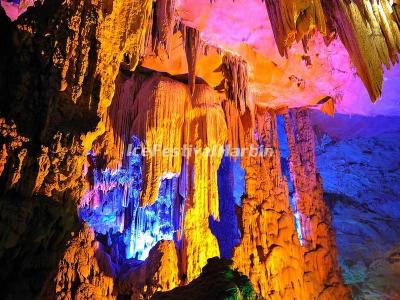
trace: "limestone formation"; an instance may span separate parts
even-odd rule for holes
[[[234,250],[233,260],[236,267],[244,274],[248,276],[256,291],[267,299],[289,299],[293,298],[304,299],[310,299],[303,282],[304,270],[304,263],[303,250],[297,237],[294,220],[294,216],[289,206],[287,184],[280,171],[280,158],[276,127],[276,114],[263,110],[257,110],[258,124],[261,131],[257,131],[260,143],[265,143],[266,147],[273,147],[273,156],[247,158],[241,162],[246,172],[246,195],[242,202],[241,225],[243,229],[241,242]]]
[[[326,29],[325,17],[321,1],[319,0],[296,1],[291,0],[287,1],[281,0],[277,1],[269,0],[265,0],[265,2],[270,20],[273,30],[276,43],[280,53],[283,57],[286,51],[286,48],[290,47],[295,41],[299,41],[306,37],[311,32],[315,29],[324,34]]]
[[[63,257],[59,263],[58,272],[55,279],[55,295],[50,298],[55,299],[115,299],[114,288],[114,281],[116,278],[116,272],[115,267],[109,255],[103,250],[100,242],[96,241],[93,230],[89,228],[85,223],[84,226],[77,236],[71,240]]]
[[[223,111],[219,103],[215,100],[211,88],[204,84],[197,84],[192,99],[192,108],[188,115],[184,133],[187,147],[193,150],[183,163],[185,171],[181,180],[185,183],[187,179],[186,193],[184,230],[183,259],[183,271],[189,283],[200,274],[202,268],[210,257],[220,256],[218,244],[208,225],[210,215],[215,219],[219,219],[219,203],[217,181],[217,172],[223,153],[223,148],[226,137],[226,125]]]
[[[119,294],[124,295],[131,295],[131,300],[140,299],[149,299],[155,292],[164,291],[168,291],[178,286],[180,282],[178,264],[178,259],[174,243],[171,241],[161,241],[151,250],[148,258],[140,266],[134,267],[121,276],[118,287]]]
[[[19,207],[23,210],[12,218],[2,218],[1,234],[6,248],[2,249],[2,264],[10,271],[7,276],[14,276],[22,283],[20,288],[10,284],[2,296],[31,298],[37,296],[46,285],[52,285],[48,274],[53,274],[66,243],[65,236],[77,225],[76,207],[85,190],[84,175],[85,156],[94,139],[104,131],[104,124],[98,121],[113,98],[115,79],[124,56],[130,57],[132,68],[137,64],[146,27],[147,17],[151,9],[151,1],[57,1],[38,2],[12,24],[0,7],[0,38],[3,42],[0,46],[1,61],[0,65],[1,115],[7,121],[1,125],[14,122],[14,127],[24,144],[9,147],[7,131],[2,131],[2,159],[6,159],[1,177],[1,199],[6,213]],[[18,220],[23,224],[18,231],[13,232],[8,229]],[[41,211],[46,217],[47,226],[34,214]],[[26,241],[30,237],[37,240],[37,245],[28,245]],[[13,271],[8,265],[18,264],[16,275],[10,275]],[[11,195],[16,200],[13,204],[8,201]],[[30,274],[19,280],[24,272]],[[40,257],[48,255],[47,261]]]
[[[332,115],[340,102],[343,77],[353,75],[352,68],[342,63],[348,55],[373,102],[381,96],[384,70],[397,63],[400,46],[400,9],[397,2],[386,0],[265,0],[264,23],[257,26],[266,32],[263,41],[275,40],[279,53],[260,51],[252,42],[252,33],[240,28],[226,29],[220,14],[212,15],[217,2],[207,3],[207,10],[194,12],[201,1],[192,1],[193,7],[188,12],[181,9],[185,1],[165,0],[47,0],[35,2],[19,1],[24,12],[12,23],[0,6],[0,204],[0,265],[4,266],[0,281],[5,299],[114,299],[125,297],[133,299],[269,299],[351,299],[350,290],[344,285],[339,266],[331,213],[323,198],[322,180],[316,167],[314,134],[308,109],[311,104]],[[224,208],[235,205],[238,243],[231,241],[232,261],[218,259],[224,242],[210,224],[217,226]],[[219,177],[226,181],[225,191],[233,196],[237,177],[234,161],[240,163],[244,176],[245,193],[220,205],[226,196],[219,188]],[[289,156],[289,170],[283,175],[277,119],[283,113]],[[296,92],[311,95],[307,102],[293,102],[285,96]],[[231,159],[229,178],[224,179],[220,166],[222,158]],[[228,34],[218,27],[211,33],[206,31],[204,22],[213,18]],[[319,77],[330,72],[341,79],[335,83],[319,82]],[[224,150],[237,148],[243,152],[240,158]],[[324,42],[337,48],[321,48]],[[344,48],[336,45],[339,37]]]
[[[335,233],[332,229],[332,222],[329,210],[324,201],[323,197],[322,180],[316,168],[315,151],[314,132],[311,126],[308,109],[293,109],[284,115],[285,127],[290,151],[289,162],[291,178],[293,182],[295,192],[294,196],[295,208],[295,213],[299,216],[301,229],[303,244],[306,249],[305,254],[305,280],[308,290],[311,290],[311,294],[319,294],[322,299],[329,299],[334,296],[348,297],[349,292],[342,284],[342,280],[338,266],[336,246]],[[324,285],[331,287],[325,289]]]

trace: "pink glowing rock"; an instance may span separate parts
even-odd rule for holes
[[[3,0],[1,0],[1,5],[4,9],[9,18],[13,21],[17,19],[21,14],[25,12],[28,7],[34,5],[34,0],[20,0],[19,4],[15,3],[8,2]]]

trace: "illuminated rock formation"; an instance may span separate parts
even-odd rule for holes
[[[131,299],[147,299],[153,295],[156,291],[168,291],[178,286],[180,282],[178,264],[178,259],[174,243],[171,241],[161,241],[151,250],[148,258],[139,266],[130,270],[125,274],[123,274],[118,287],[119,294],[126,295],[131,295]]]
[[[12,23],[0,6],[0,248],[0,262],[5,271],[0,275],[5,298],[82,299],[115,299],[120,296],[141,299],[169,297],[174,298],[186,297],[200,286],[222,288],[221,296],[205,289],[192,296],[257,299],[259,294],[266,299],[350,299],[350,293],[342,281],[337,259],[336,242],[330,212],[323,199],[322,181],[316,168],[314,135],[308,113],[310,106],[332,115],[346,98],[344,92],[353,86],[356,71],[374,102],[381,96],[384,70],[397,63],[400,47],[399,6],[391,1],[300,0],[239,0],[235,1],[151,0],[44,0],[31,5],[31,1],[17,1],[24,12]],[[281,156],[276,117],[283,113],[289,151],[289,172]],[[231,269],[231,262],[218,260],[219,255],[232,258],[233,264],[244,276]],[[7,12],[16,18],[18,14],[7,4]],[[233,226],[224,238],[224,226]]]
[[[208,260],[207,265],[203,267],[203,270],[200,276],[187,286],[177,288],[169,292],[159,293],[155,294],[152,299],[212,299],[246,299],[253,300],[262,299],[255,292],[248,279],[237,271],[232,269],[232,261],[224,259],[212,258]]]
[[[305,281],[307,288],[312,295],[319,294],[320,299],[330,299],[333,297],[339,297],[348,298],[349,291],[343,286],[337,259],[335,233],[332,228],[331,216],[323,198],[322,180],[320,176],[317,172],[315,156],[315,151],[314,132],[311,125],[308,110],[304,109],[294,109],[284,114],[284,120],[290,153],[289,160],[291,178],[294,185],[294,208],[296,216],[299,219],[302,243],[306,249],[305,254]]]
[[[188,115],[187,124],[185,128],[185,135],[189,149],[193,150],[184,162],[185,177],[180,180],[187,180],[185,210],[183,256],[183,271],[186,275],[189,282],[199,275],[203,266],[207,263],[207,259],[215,256],[219,256],[219,249],[217,240],[209,228],[209,215],[215,219],[219,219],[219,203],[217,181],[217,172],[223,153],[223,148],[226,138],[226,125],[223,111],[219,103],[214,97],[213,92],[210,87],[204,84],[197,84],[192,99],[192,109]]]
[[[268,299],[290,299],[295,297],[301,299],[308,299],[309,294],[303,283],[304,265],[303,250],[297,237],[293,213],[290,211],[287,188],[287,183],[281,175],[279,150],[277,138],[275,114],[264,110],[257,110],[257,116],[256,133],[259,144],[262,144],[273,149],[272,155],[249,157],[242,158],[242,165],[245,170],[246,190],[246,195],[242,202],[242,210],[240,219],[242,231],[242,239],[240,243],[234,250],[233,261],[240,271],[248,276],[256,291]]]
[[[58,271],[55,280],[55,295],[48,294],[48,297],[54,299],[115,299],[114,290],[114,281],[116,278],[116,272],[115,267],[108,254],[103,251],[101,243],[95,240],[94,232],[85,224],[83,228],[78,234],[69,244],[65,253],[59,264]]]
[[[146,27],[147,16],[151,8],[151,1],[58,1],[46,1],[28,10],[12,24],[0,7],[1,60],[0,66],[1,114],[9,125],[12,120],[19,135],[27,139],[23,147],[9,148],[6,143],[7,156],[0,182],[3,208],[12,211],[14,206],[17,211],[12,218],[2,218],[2,264],[8,271],[2,281],[12,277],[23,283],[18,287],[12,284],[4,292],[3,297],[35,298],[46,285],[53,284],[48,274],[53,273],[71,232],[77,227],[76,206],[85,190],[84,165],[86,151],[90,150],[93,140],[104,131],[104,125],[98,120],[112,100],[115,79],[124,56],[129,56],[135,68]],[[37,212],[43,213],[47,217],[37,219]],[[18,231],[9,231],[15,225],[19,227]],[[16,201],[9,203],[10,193]],[[35,239],[36,243],[27,243],[30,238]],[[24,157],[19,152],[26,148]],[[22,165],[16,165],[18,156]],[[3,150],[2,158],[6,157]]]
[[[164,155],[163,149],[181,149],[183,142],[183,126],[185,119],[186,112],[190,106],[188,90],[185,85],[169,78],[156,75],[143,83],[135,102],[135,109],[137,112],[137,116],[132,125],[131,133],[139,137],[150,152],[154,150],[154,154],[146,155],[144,163],[144,180],[141,201],[142,205],[153,204],[157,196],[158,188],[161,178],[170,174],[179,174],[181,170],[182,160],[182,155],[176,155],[172,152]]]
[[[277,45],[280,53],[283,56],[286,52],[286,48],[288,48],[295,42],[297,42],[303,39],[307,40],[307,35],[315,29],[324,34],[326,30],[325,18],[321,2],[320,0],[312,1],[280,1],[266,0],[265,2]]]
[[[162,239],[175,240],[180,251],[182,273],[189,282],[197,277],[210,257],[219,256],[218,242],[209,227],[209,215],[218,220],[219,210],[217,172],[222,157],[227,134],[224,112],[212,89],[206,84],[197,84],[193,96],[189,97],[187,85],[170,78],[155,73],[140,81],[140,74],[134,74],[129,77],[119,74],[117,92],[109,112],[109,122],[116,140],[123,140],[123,147],[127,147],[130,140],[131,150],[116,152],[123,153],[121,166],[114,172],[95,163],[102,161],[108,147],[99,148],[100,153],[92,156],[93,163],[90,168],[93,178],[92,188],[88,191],[81,203],[81,216],[99,233],[106,234],[110,231],[123,233],[126,246],[125,257],[144,260],[156,242]],[[145,147],[151,152],[155,146],[157,152],[143,156],[131,153],[132,149],[140,146]],[[151,192],[155,199],[150,201],[145,191]],[[134,135],[138,136],[140,140],[126,138]],[[140,189],[142,202],[138,200]],[[184,207],[180,200],[184,198]]]

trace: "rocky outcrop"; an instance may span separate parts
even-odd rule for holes
[[[85,223],[82,229],[69,243],[66,251],[59,263],[58,270],[55,280],[55,295],[52,295],[50,290],[48,295],[49,299],[116,299],[116,294],[114,291],[114,283],[117,273],[116,267],[111,260],[110,256],[103,250],[101,243],[95,240],[95,236],[93,230],[89,228]]]
[[[316,154],[317,164],[323,178],[324,197],[333,218],[333,226],[335,230],[340,263],[344,280],[353,290],[353,297],[357,299],[396,299],[399,295],[397,289],[398,285],[393,279],[398,275],[398,266],[395,261],[389,259],[396,251],[400,242],[400,214],[397,208],[399,193],[397,186],[400,181],[400,174],[398,170],[400,164],[398,155],[399,143],[397,137],[399,133],[399,126],[398,117],[378,116],[373,117],[351,116],[336,114],[334,120],[313,111],[311,115],[312,124],[318,138],[316,142],[317,146]]]
[[[400,251],[399,247],[396,247],[390,251],[383,257],[372,262],[365,271],[365,278],[363,282],[354,286],[354,299],[361,299],[370,300],[379,298],[380,299],[397,299],[400,294],[400,289],[398,285],[398,279],[400,275]]]
[[[1,139],[2,148],[0,151],[0,177],[7,166],[6,164],[10,165],[9,169],[13,170],[8,174],[8,178],[5,176],[3,176],[4,180],[6,181],[8,186],[12,187],[19,181],[21,174],[21,169],[26,155],[27,149],[23,147],[29,142],[29,139],[19,135],[15,124],[7,124],[6,119],[0,119],[0,123]]]
[[[241,274],[237,270],[233,270],[232,261],[224,259],[215,258],[209,258],[206,265],[202,269],[202,274],[188,285],[183,287],[179,287],[168,292],[160,293],[156,293],[152,299],[168,299],[172,300],[185,299],[238,299],[252,300],[261,299],[261,297],[257,295],[247,277]]]
[[[0,38],[3,42],[0,46],[0,104],[1,118],[7,120],[1,124],[16,124],[10,130],[2,130],[2,163],[4,167],[0,180],[1,202],[4,207],[4,213],[25,208],[12,216],[2,218],[1,235],[6,242],[0,259],[16,265],[17,271],[4,274],[1,281],[6,284],[13,275],[16,282],[25,273],[26,284],[21,288],[10,285],[4,296],[24,297],[31,298],[38,294],[43,285],[51,282],[47,276],[56,269],[57,261],[65,247],[67,236],[77,225],[76,206],[85,190],[84,175],[85,156],[95,138],[104,131],[104,125],[99,121],[114,94],[114,81],[119,71],[120,62],[125,58],[129,58],[132,68],[136,66],[145,32],[147,19],[151,6],[151,1],[57,1],[37,3],[15,22],[11,24],[0,7]],[[9,141],[16,129],[24,143],[18,147]],[[28,263],[48,254],[49,262]],[[37,247],[27,243],[29,235],[37,241]],[[36,224],[41,211],[49,216]],[[15,224],[19,229],[14,232],[7,230]],[[34,276],[36,280],[28,280],[26,276]],[[15,198],[14,204],[9,201],[10,197]],[[42,223],[49,222],[48,227]]]
[[[118,293],[121,295],[130,295],[132,300],[143,299],[150,299],[155,292],[164,291],[168,291],[177,287],[180,283],[177,252],[173,241],[161,241],[153,247],[147,259],[140,265],[122,273],[118,285]]]

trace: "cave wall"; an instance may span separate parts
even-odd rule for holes
[[[249,278],[253,291],[267,299],[350,299],[350,290],[343,284],[337,259],[335,235],[329,210],[323,199],[322,181],[316,165],[314,136],[307,109],[269,108],[254,102],[249,92],[248,63],[238,56],[218,49],[221,65],[216,71],[222,80],[218,86],[211,86],[196,76],[198,53],[205,48],[198,30],[175,21],[173,1],[89,1],[56,1],[37,3],[12,23],[0,7],[0,39],[5,41],[0,47],[1,134],[0,171],[0,236],[1,240],[0,261],[6,268],[0,279],[5,287],[4,298],[114,299],[122,295],[134,299],[149,298],[158,291],[168,291],[181,285],[201,283],[215,261],[209,259],[216,256],[232,257],[232,265]],[[367,53],[362,37],[375,23],[377,16],[344,1],[333,3],[316,1],[304,8],[286,11],[284,2],[265,1],[279,50],[283,56],[295,40],[303,40],[305,47],[315,28],[326,35],[327,28],[340,36],[373,100],[379,97],[382,83],[382,64],[395,63],[398,44],[395,21],[386,25],[384,39],[378,43],[388,51]],[[172,36],[179,30],[187,62],[187,75],[177,76],[137,67],[149,55],[169,55]],[[224,154],[226,146],[269,150],[262,155],[244,156],[240,160],[244,190],[236,207],[229,205],[235,198],[233,185],[237,185],[230,156]],[[160,150],[180,148],[184,145],[201,150],[188,156],[169,154],[146,156],[141,160],[130,160],[129,145],[135,142],[142,148],[160,146]],[[168,235],[154,235],[146,250],[126,247],[128,243],[137,243],[147,231],[162,228],[160,210],[165,210],[170,218]],[[283,114],[289,152],[287,173],[283,176],[276,116]],[[326,26],[326,11],[332,13],[334,24],[343,22],[342,27]],[[222,237],[218,226],[232,226],[228,241]],[[353,19],[361,16],[360,10],[370,18],[362,26]],[[390,12],[387,1],[383,1],[382,24]],[[297,24],[286,24],[286,18],[294,15]],[[227,169],[218,177],[222,162]],[[218,271],[231,272],[223,267],[214,266]],[[293,185],[293,195],[289,190],[288,182]],[[234,217],[236,222],[226,222]]]
[[[2,207],[1,230],[1,262],[6,268],[2,276],[2,286],[7,287],[2,294],[6,298],[27,298],[35,297],[52,285],[58,260],[62,256],[72,232],[78,233],[79,228],[76,207],[85,189],[84,170],[85,153],[90,149],[93,139],[105,130],[100,119],[114,94],[114,81],[125,54],[131,57],[133,67],[137,63],[151,5],[150,1],[54,1],[45,1],[44,5],[38,4],[30,9],[15,22],[11,23],[1,6],[0,11],[1,60],[0,69],[2,142],[1,203]]]
[[[337,114],[334,119],[327,118],[317,112],[312,112],[311,117],[313,127],[317,137],[317,146],[316,155],[318,167],[324,179],[324,196],[333,217],[333,225],[337,233],[337,245],[339,253],[339,261],[342,269],[345,282],[352,285],[354,299],[387,299],[396,298],[399,294],[397,280],[399,272],[398,260],[396,258],[398,254],[400,219],[398,208],[399,160],[397,153],[399,149],[398,140],[400,121],[396,116],[350,116]]]

